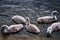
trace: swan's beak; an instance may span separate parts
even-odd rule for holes
[[[51,35],[49,32],[47,33],[46,34],[47,37],[51,37]]]

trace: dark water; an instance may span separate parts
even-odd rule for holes
[[[35,34],[27,32],[25,29],[26,28],[22,28],[24,29],[19,32],[15,34],[11,34],[5,38],[2,37],[1,32],[0,35],[0,40],[59,40],[60,38],[60,31],[58,32],[54,32],[52,35],[52,37],[48,38],[49,37],[45,37],[47,36],[45,35],[47,27],[51,25],[51,23],[49,24],[38,24],[37,22],[37,18],[40,16],[50,15],[53,10],[58,10],[56,11],[60,12],[60,0],[29,0],[31,1],[25,0],[12,0],[14,1],[10,0],[0,0],[0,26],[5,25],[3,24],[11,25],[16,23],[12,22],[11,17],[15,15],[20,15],[24,17],[28,16],[31,20],[31,24],[32,23],[38,26],[39,28],[40,30],[41,28],[41,32],[39,34]],[[58,21],[60,21],[60,15],[58,16],[56,17],[58,17]]]

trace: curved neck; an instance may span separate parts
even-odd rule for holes
[[[57,14],[58,12],[57,11],[53,11],[51,15],[53,16],[53,19],[57,20]]]
[[[52,11],[52,15],[51,13],[52,16],[57,16],[58,12],[56,11]]]

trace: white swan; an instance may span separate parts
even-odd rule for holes
[[[52,11],[52,12],[51,16],[46,16],[40,17],[37,19],[38,23],[50,23],[56,21],[57,21],[57,17],[56,16],[58,15],[55,15],[59,13],[56,11]]]
[[[60,22],[55,22],[57,23],[54,23],[50,26],[47,28],[47,35],[48,37],[51,36],[52,32],[55,31],[60,30]]]
[[[21,23],[22,24],[26,24],[26,19],[24,17],[17,15],[16,15],[11,18],[13,22],[17,23],[17,24]]]
[[[35,25],[30,23],[30,21],[29,17],[26,17],[26,25],[25,26],[27,31],[34,33],[39,33],[40,31],[40,29]]]

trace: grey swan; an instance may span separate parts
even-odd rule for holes
[[[29,17],[26,17],[26,25],[25,26],[26,30],[32,33],[40,33],[40,29],[35,25],[30,23],[30,21]]]
[[[48,16],[38,17],[37,22],[40,23],[51,23],[57,21],[57,16],[58,12],[56,11],[52,11],[52,12],[51,16]]]
[[[17,24],[26,24],[26,19],[24,17],[17,15],[16,15],[11,18],[13,22],[15,22]]]
[[[59,29],[60,31],[60,22],[55,22],[57,23],[54,23],[47,28],[46,35],[48,37],[52,36],[50,35],[55,31],[56,33]]]
[[[19,31],[23,28],[23,25],[21,24],[16,24],[14,25],[9,25],[11,26],[6,25],[2,25],[1,27],[1,31],[2,35],[10,34],[11,33],[15,33]]]

